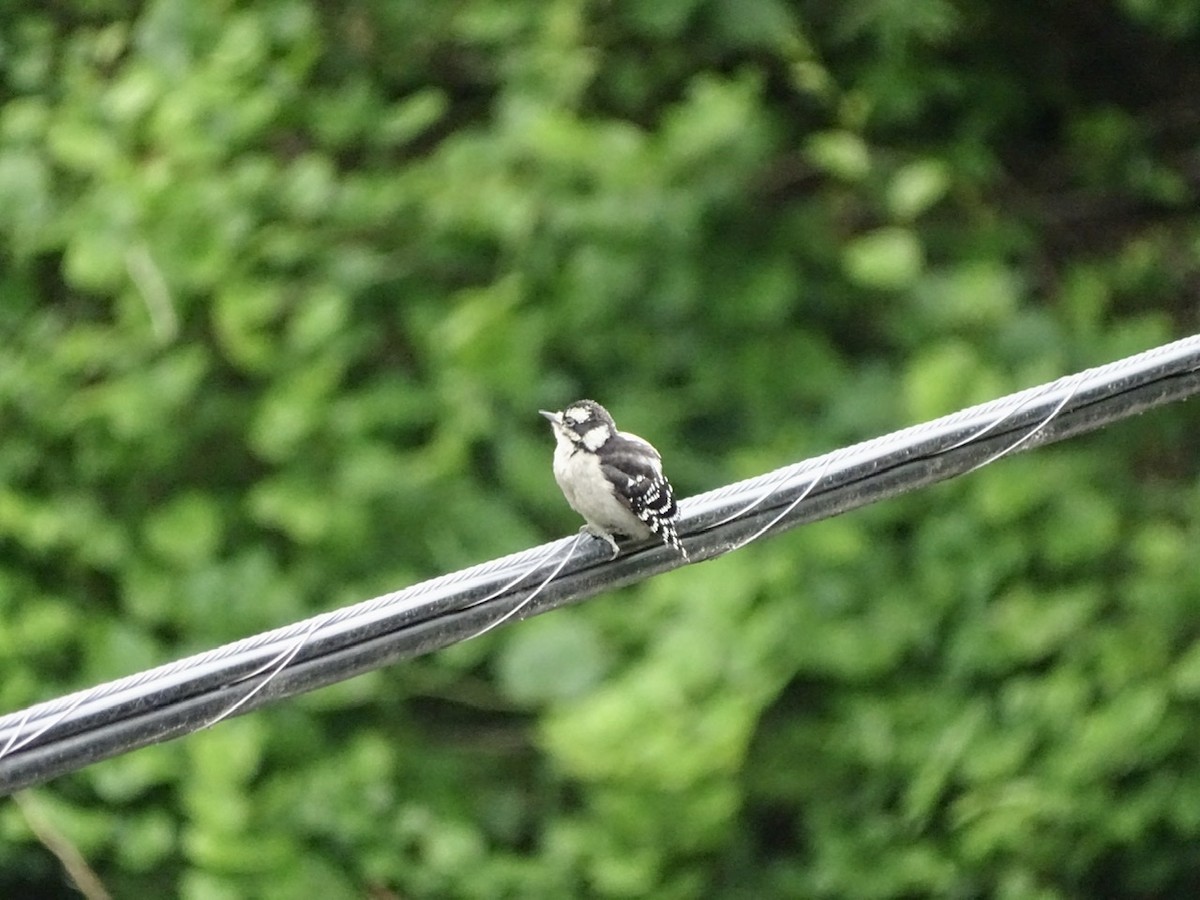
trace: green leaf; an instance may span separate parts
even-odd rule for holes
[[[870,153],[868,147],[859,135],[848,131],[830,131],[814,134],[806,140],[805,151],[810,161],[819,168],[837,177],[849,182],[861,181],[869,174],[871,167]]]
[[[855,238],[844,249],[842,263],[847,276],[856,283],[865,287],[893,291],[900,290],[912,285],[920,275],[924,267],[924,253],[919,238],[912,230],[896,227],[886,227]]]

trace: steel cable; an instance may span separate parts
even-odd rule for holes
[[[573,536],[488,562],[0,717],[0,795],[130,750],[189,733],[226,717],[479,635],[502,622],[525,618],[684,565],[677,553],[664,545],[632,547],[612,562],[602,543]],[[1071,436],[1200,392],[1200,336],[1194,336],[1143,353],[714,490],[681,502],[679,529],[693,563],[713,558],[756,539],[971,471],[1003,455]]]

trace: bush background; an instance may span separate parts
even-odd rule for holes
[[[662,449],[680,494],[688,495],[1193,332],[1200,292],[1200,4],[1196,0],[902,1],[683,0],[390,2],[13,0],[0,36],[0,707],[9,711],[570,532],[578,525],[549,476],[550,436],[535,410],[591,395]],[[79,850],[114,896],[247,897],[1136,897],[1192,894],[1200,883],[1200,627],[1194,407],[1183,404],[563,610],[175,741],[98,764],[0,805],[0,895],[73,896],[56,859],[30,829],[31,810]]]

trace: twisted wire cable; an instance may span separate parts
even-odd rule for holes
[[[684,565],[679,555],[666,545],[638,545],[610,562],[608,548],[575,535],[478,565],[0,717],[0,796],[121,753],[195,731],[221,719],[474,637],[504,622],[520,620]],[[757,539],[968,472],[1005,455],[1069,437],[1200,392],[1200,336],[1194,336],[918,425],[807,460],[681,501],[678,527],[693,563],[722,555]]]

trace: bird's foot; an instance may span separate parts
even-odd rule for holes
[[[595,538],[605,541],[613,551],[610,560],[615,559],[620,553],[620,548],[615,538],[610,534],[596,527],[586,523],[579,531],[590,535]]]

